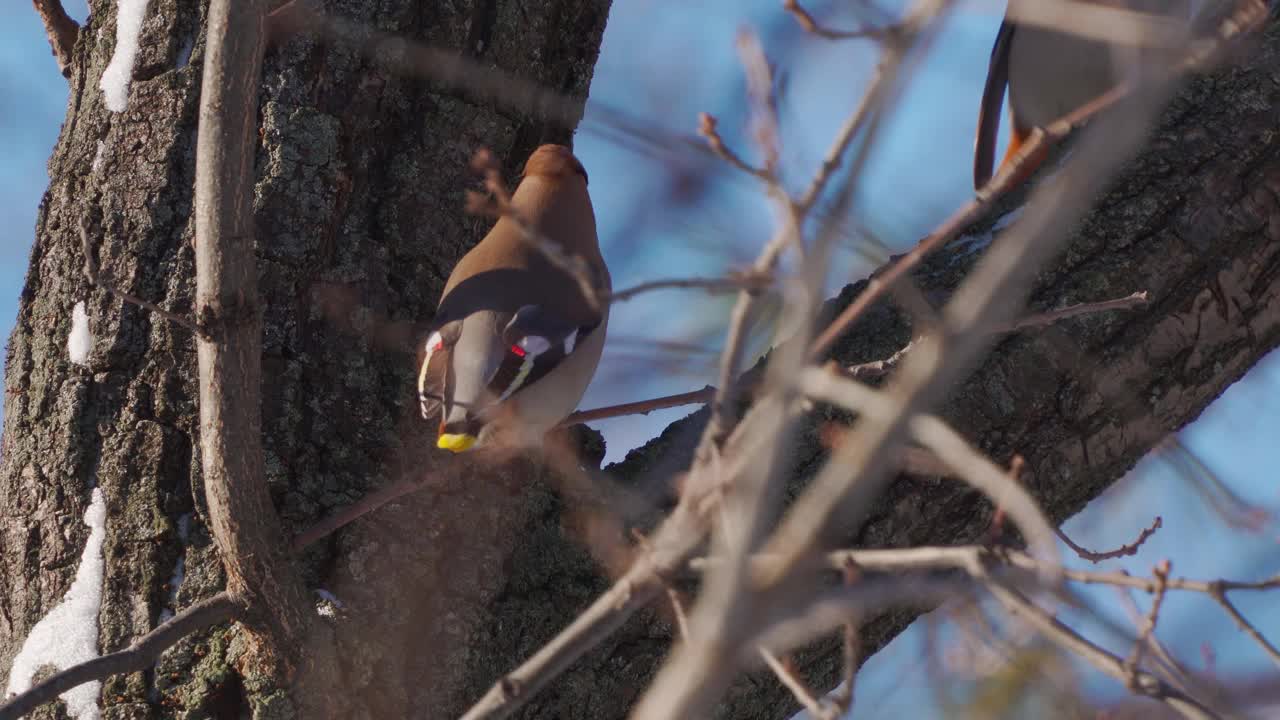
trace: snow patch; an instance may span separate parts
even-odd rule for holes
[[[84,301],[80,301],[73,307],[71,330],[68,337],[67,344],[68,355],[71,362],[83,366],[87,366],[93,343],[93,338],[90,330],[89,321]]]
[[[104,100],[108,109],[114,112],[122,112],[127,108],[128,92],[139,44],[142,27],[148,0],[118,0],[116,35],[116,42],[112,58],[101,76],[99,86],[104,95]]]
[[[101,139],[97,141],[96,151],[91,166],[91,173],[97,173],[101,166],[105,144]]]
[[[337,616],[338,612],[344,609],[344,604],[331,592],[323,588],[318,588],[314,591],[322,600],[316,604],[316,610],[319,615],[324,617],[333,618]]]
[[[106,508],[101,488],[95,488],[83,520],[91,531],[81,556],[74,581],[60,603],[35,625],[13,662],[6,693],[15,694],[24,692],[31,688],[33,675],[41,668],[49,665],[61,670],[98,657],[98,620],[105,566],[102,551],[105,536]],[[60,694],[70,716],[79,720],[100,720],[100,711],[97,702],[102,682],[93,680]]]

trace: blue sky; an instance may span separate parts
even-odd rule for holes
[[[719,116],[726,141],[750,150],[740,138],[743,83],[733,39],[741,26],[754,29],[777,60],[785,85],[782,107],[783,173],[793,190],[807,181],[863,84],[876,50],[867,43],[826,43],[805,37],[774,0],[745,0],[692,3],[682,0],[615,0],[584,121],[574,145],[590,172],[601,235],[617,288],[668,275],[716,274],[751,261],[773,222],[757,187],[732,173],[720,172],[698,203],[680,204],[666,197],[672,175],[663,161],[619,144],[601,121],[603,108],[620,109],[646,126],[692,134],[702,110]],[[897,252],[905,249],[969,196],[969,166],[977,103],[998,20],[996,6],[971,5],[948,18],[880,141],[858,194],[857,217]],[[65,113],[66,91],[30,3],[0,3],[0,277],[0,331],[8,339],[33,237],[37,204],[48,182],[45,165]],[[1159,560],[1172,557],[1176,574],[1198,577],[1260,578],[1280,571],[1274,524],[1260,532],[1231,529],[1210,509],[1188,479],[1162,458],[1152,457],[1065,527],[1078,542],[1099,550],[1128,542],[1158,514],[1165,525],[1136,557],[1106,564],[1145,573]],[[713,364],[730,301],[674,292],[644,297],[615,308],[604,364],[584,403],[584,408],[698,388],[714,380]],[[1280,362],[1273,356],[1222,397],[1184,435],[1184,440],[1238,495],[1269,510],[1280,505],[1273,469],[1280,466],[1280,444],[1266,441],[1280,424]],[[1270,670],[1266,657],[1205,599],[1171,596],[1157,634],[1195,667],[1205,643],[1213,648],[1219,669],[1246,674]],[[858,717],[880,717],[910,711],[917,717],[941,717],[926,690],[931,679],[920,661],[920,624],[871,660],[859,679]],[[615,459],[691,409],[678,409],[600,423]],[[1280,636],[1280,617],[1273,597],[1238,597],[1238,606],[1264,630]],[[863,275],[872,267],[848,250],[835,262],[833,288]],[[660,363],[655,341],[683,341],[701,348]],[[1123,691],[1112,681],[1085,675],[1088,688],[1110,697]],[[829,12],[817,2],[810,9],[833,25],[852,26],[852,18]],[[1086,593],[1104,606],[1118,607],[1112,591]],[[68,10],[79,19],[86,13],[82,0],[71,0]]]

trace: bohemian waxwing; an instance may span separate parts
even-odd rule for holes
[[[574,276],[553,263],[524,236],[517,222],[529,224],[542,238],[559,244],[566,253],[582,259],[597,289],[608,292],[612,282],[600,251],[585,169],[567,147],[549,144],[538,147],[526,162],[522,178],[510,201],[518,221],[502,215],[488,234],[460,260],[447,281],[431,330],[420,347],[418,388],[422,417],[438,423],[437,447],[460,453],[475,445],[540,446],[545,433],[570,414],[581,399],[601,358],[608,322],[607,302],[599,312],[591,307]]]
[[[1008,89],[1012,137],[1000,167],[1007,163],[1037,127],[1045,127],[1112,88],[1139,62],[1146,63],[1169,60],[1168,49],[1136,51],[1132,46],[1118,46],[1072,33],[1016,22],[1006,14],[995,40],[979,112],[974,165],[974,186],[979,189],[992,177],[995,149],[1006,85]],[[1083,0],[1089,3],[1178,18],[1187,18],[1192,0]]]

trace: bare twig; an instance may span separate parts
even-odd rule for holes
[[[467,711],[462,720],[507,717],[521,707],[535,693],[560,674],[571,664],[606,638],[640,608],[644,606],[661,592],[670,578],[675,577],[702,542],[708,529],[707,501],[715,492],[715,488],[700,484],[686,487],[676,508],[648,539],[649,551],[638,553],[630,569],[556,637],[518,667],[495,683],[488,692]],[[747,440],[759,416],[755,414],[736,429],[726,445],[732,451],[747,457]],[[730,478],[741,472],[745,463],[739,462],[726,471]]]
[[[658,280],[641,283],[615,292],[603,293],[602,301],[613,303],[622,302],[644,293],[664,289],[700,289],[709,293],[730,292],[742,290],[759,292],[769,287],[773,281],[771,277],[753,272],[745,272],[717,278],[675,278]]]
[[[72,51],[79,33],[79,26],[65,11],[60,0],[33,0],[33,4],[43,23],[52,52],[57,62],[60,73],[65,77],[69,78]]]
[[[687,616],[678,590],[674,587],[668,584],[666,587],[666,593],[674,614],[680,638],[687,643],[689,637],[689,632]]]
[[[1047,570],[1056,566],[1058,556],[1053,541],[1052,528],[1029,493],[985,457],[975,450],[956,432],[941,420],[933,416],[920,414],[910,421],[911,434],[924,445],[956,475],[986,495],[1014,519],[1030,545],[1048,562],[1044,566]],[[892,410],[890,401],[880,392],[825,370],[810,368],[802,373],[798,382],[805,393],[825,402],[830,402],[849,409],[874,422],[884,422]]]
[[[1148,292],[1140,291],[1125,297],[1111,300],[1089,303],[1080,303],[1055,310],[1026,316],[1012,323],[989,330],[995,333],[1013,332],[1030,328],[1047,326],[1067,319],[1084,315],[1117,310],[1128,310],[1146,305],[1148,301]]]
[[[803,680],[798,677],[790,663],[781,661],[774,653],[764,646],[759,646],[758,651],[761,657],[779,680],[794,696],[801,706],[805,708],[815,720],[823,720],[827,715],[821,702],[816,698]]]
[[[834,139],[811,183],[798,201],[786,200],[787,224],[776,232],[764,247],[753,268],[756,273],[773,274],[784,248],[791,242],[800,248],[799,232],[807,216],[822,194],[853,140],[873,116],[872,110],[882,103],[897,67],[905,56],[907,44],[905,40],[891,46],[857,107],[846,120]],[[733,421],[726,412],[734,404],[736,389],[733,382],[740,364],[755,298],[743,291],[739,296],[732,313],[718,375],[720,391],[711,406],[712,416],[704,432],[697,456],[705,459],[712,444],[720,442],[732,427]],[[931,15],[926,2],[925,12],[913,13],[912,27],[917,29]],[[862,164],[856,163],[851,175],[856,175]]]
[[[424,486],[429,478],[425,475],[417,478],[404,480],[383,487],[362,497],[354,503],[319,521],[310,527],[294,536],[291,542],[291,547],[294,552],[298,552],[317,541],[381,507]]]
[[[1140,547],[1158,530],[1162,527],[1162,520],[1161,516],[1156,516],[1150,526],[1142,530],[1134,542],[1122,546],[1114,550],[1103,552],[1096,552],[1090,551],[1077,544],[1059,528],[1054,531],[1059,539],[1081,558],[1096,563],[1110,559],[1135,555]]]
[[[1154,566],[1152,575],[1156,582],[1156,590],[1150,610],[1139,628],[1139,633],[1130,656],[1125,661],[1125,666],[1128,674],[1127,685],[1133,690],[1138,684],[1137,672],[1141,663],[1144,652],[1154,637],[1154,633],[1163,601],[1168,588],[1168,576],[1170,569],[1170,563],[1166,560]]]
[[[1026,621],[1043,635],[1104,673],[1124,683],[1134,692],[1163,703],[1183,717],[1192,720],[1209,720],[1220,717],[1207,707],[1151,674],[1138,668],[1128,668],[1123,660],[1092,643],[1022,595],[998,579],[993,579],[985,585],[1008,611]]]
[[[166,320],[182,327],[199,337],[206,338],[205,334],[199,326],[189,318],[164,309],[153,303],[136,297],[117,288],[114,284],[102,278],[99,266],[95,258],[90,236],[88,217],[80,219],[79,231],[84,259],[84,273],[89,282],[128,303],[136,305]]]
[[[741,158],[738,154],[728,147],[719,134],[717,128],[718,122],[716,118],[709,113],[703,112],[698,115],[699,125],[697,133],[706,140],[708,146],[715,155],[739,170],[762,181],[768,181],[771,177],[767,170],[753,166]]]
[[[880,27],[870,27],[852,31],[836,30],[828,28],[818,23],[808,11],[795,0],[783,0],[783,9],[792,15],[805,32],[830,40],[861,39],[884,39],[902,33],[904,29],[902,25],[891,25]]]
[[[700,390],[641,401],[575,412],[559,424],[565,426],[597,420],[630,415],[645,414],[657,410],[694,404],[705,404],[713,399],[717,390],[709,385]]]
[[[752,134],[764,157],[764,171],[767,182],[775,187],[777,182],[777,168],[780,146],[777,98],[775,92],[773,69],[755,33],[744,28],[737,33],[736,44],[746,77],[750,111],[749,118]]]
[[[1184,692],[1201,697],[1216,697],[1222,694],[1219,689],[1206,688],[1202,682],[1197,682],[1156,636],[1152,633],[1147,639],[1147,649],[1154,657],[1156,661],[1155,670],[1163,674],[1166,680]],[[1136,629],[1140,632],[1146,617],[1139,609],[1133,598],[1131,589],[1125,588],[1115,588],[1116,594],[1122,601]]]
[[[830,698],[836,717],[844,717],[849,713],[853,704],[858,667],[859,649],[859,625],[861,618],[855,615],[842,626],[842,643],[843,679],[837,689],[831,693]],[[843,580],[846,587],[854,585],[860,573],[855,562],[849,561],[843,568]]]
[[[1231,618],[1239,629],[1251,637],[1266,653],[1276,665],[1280,668],[1280,651],[1247,620],[1230,601],[1226,595],[1226,590],[1230,589],[1227,583],[1220,581],[1211,584],[1207,592],[1223,609]]]
[[[117,674],[141,671],[153,666],[165,651],[186,637],[222,622],[236,619],[244,608],[227,592],[223,592],[196,603],[133,642],[127,649],[108,654],[57,672],[27,691],[8,700],[0,708],[0,720],[15,720],[31,712],[38,706],[56,699],[60,694],[77,686]]]

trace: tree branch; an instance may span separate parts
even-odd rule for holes
[[[1207,593],[1217,602],[1236,624],[1239,629],[1251,637],[1266,653],[1276,665],[1280,668],[1280,651],[1259,632],[1235,607],[1226,596],[1225,592],[1228,588],[1228,583],[1221,582],[1211,583]]]
[[[290,665],[299,662],[310,606],[274,510],[264,474],[261,423],[262,310],[258,299],[252,194],[259,75],[265,41],[264,22],[267,0],[212,0],[209,11],[197,140],[194,207],[196,231],[196,316],[204,335],[197,340],[201,457],[209,525],[227,574],[227,589],[246,603],[245,625],[269,638],[268,646]]]
[[[71,54],[79,32],[79,26],[65,11],[60,0],[32,0],[34,8],[39,15],[45,28],[46,34],[59,69],[64,78],[70,78]]]
[[[196,603],[133,642],[127,649],[99,657],[56,673],[0,706],[0,720],[16,720],[43,704],[54,700],[62,693],[82,684],[117,674],[141,671],[153,666],[164,652],[188,636],[224,621],[237,619],[245,609],[228,593],[224,592]]]
[[[88,217],[80,218],[79,231],[84,258],[84,273],[89,282],[126,302],[140,307],[164,319],[188,330],[198,337],[208,339],[203,330],[189,318],[166,310],[151,302],[136,297],[121,290],[101,277],[100,268],[94,256],[90,235]]]
[[[1162,527],[1162,520],[1161,516],[1156,516],[1151,525],[1141,531],[1138,537],[1134,542],[1124,545],[1112,551],[1100,552],[1090,551],[1077,544],[1059,528],[1054,529],[1057,537],[1082,559],[1090,561],[1096,564],[1104,560],[1135,555],[1140,547],[1158,530]]]

